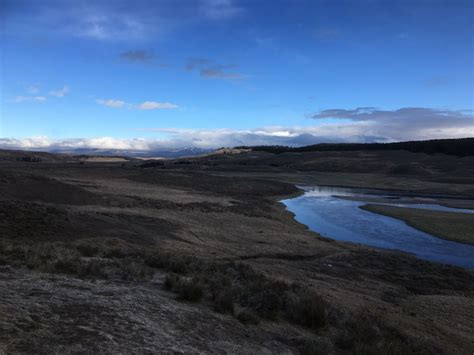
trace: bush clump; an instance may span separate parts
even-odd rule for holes
[[[203,296],[203,287],[200,282],[193,278],[189,279],[185,278],[181,278],[177,285],[175,286],[177,295],[179,300],[187,301],[192,302],[196,302],[200,300]]]
[[[179,278],[177,275],[173,274],[168,274],[165,279],[163,286],[166,290],[173,290],[174,287],[177,283],[179,279]]]
[[[350,318],[340,325],[340,334],[336,343],[342,349],[349,350],[354,354],[386,354],[390,355],[409,354],[438,354],[443,352],[439,348],[422,338],[410,336],[401,332],[388,324],[381,316],[371,314],[367,311],[361,311],[350,316]]]
[[[245,324],[252,324],[256,325],[260,322],[260,318],[250,309],[248,308],[244,308],[242,309],[236,313],[236,318],[241,322]]]
[[[183,301],[196,302],[201,300],[204,294],[203,286],[197,278],[182,277],[178,275],[174,274],[169,274],[166,278],[163,284],[164,288],[172,291],[177,294],[177,299]]]
[[[164,287],[176,293],[179,299],[186,300],[198,300],[205,296],[210,301],[215,312],[232,314],[243,323],[255,324],[261,319],[275,320],[282,317],[293,323],[299,324],[312,329],[317,329],[326,325],[327,321],[328,305],[319,295],[298,285],[291,285],[286,282],[272,279],[265,275],[244,264],[231,262],[223,263],[202,263],[191,259],[173,264],[168,261],[159,265],[168,270],[178,270],[183,276],[178,276],[176,272],[167,276],[164,283]],[[156,259],[152,264],[157,265]],[[176,269],[175,265],[181,265]]]
[[[85,243],[81,243],[77,245],[76,248],[81,255],[85,257],[91,257],[95,256],[99,253],[99,249],[97,246],[90,244]]]
[[[223,290],[222,290],[216,294],[213,300],[214,306],[214,310],[220,313],[227,313],[234,314],[234,295],[232,289],[225,289]]]
[[[287,316],[291,321],[309,328],[317,329],[326,325],[327,321],[327,305],[321,296],[309,290],[307,290],[299,294],[292,293],[288,297],[288,305],[286,311]]]
[[[301,355],[323,355],[330,354],[334,352],[333,348],[332,343],[328,338],[320,337],[314,338],[304,338],[301,342],[299,349]]]

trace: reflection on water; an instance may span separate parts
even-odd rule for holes
[[[383,203],[396,206],[473,213],[473,210],[467,210],[455,209],[434,204],[430,199],[419,199],[416,204],[408,204],[400,203],[395,196],[375,195],[369,195],[370,190],[328,187],[304,187],[306,193],[302,196],[282,201],[289,211],[293,212],[297,221],[306,225],[312,230],[326,237],[338,240],[360,243],[376,247],[391,249],[396,249],[414,254],[423,259],[456,265],[468,268],[474,269],[474,245],[467,245],[437,238],[408,226],[405,222],[392,218],[362,210],[358,207],[368,202],[353,201],[334,197],[339,196],[376,198],[385,197],[393,199],[393,203]]]

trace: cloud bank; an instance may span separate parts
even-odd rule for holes
[[[376,136],[383,137],[387,140],[391,141],[425,139],[437,138],[474,136],[474,116],[472,111],[440,109],[410,107],[393,110],[382,110],[372,107],[361,107],[350,110],[344,109],[333,109],[325,110],[312,114],[310,117],[316,120],[323,120],[331,118],[341,119],[345,121],[343,125],[345,129],[349,129],[355,132],[359,135]]]
[[[93,148],[102,149],[116,149],[149,151],[165,149],[189,147],[206,148],[216,148],[224,146],[255,145],[280,145],[299,146],[325,142],[384,142],[410,140],[474,137],[474,116],[472,112],[453,110],[440,110],[424,108],[403,108],[391,111],[367,107],[352,109],[331,109],[318,112],[310,115],[317,123],[311,126],[299,127],[272,126],[245,130],[225,129],[189,129],[167,128],[144,128],[135,130],[138,136],[142,131],[149,134],[154,132],[162,138],[140,138],[122,139],[109,137],[62,139],[53,139],[46,137],[37,137],[21,139],[7,138],[0,138],[0,148],[56,150]],[[143,102],[143,107],[155,108],[155,102]],[[112,100],[104,101],[113,105],[122,105]],[[158,105],[169,105],[166,103]]]

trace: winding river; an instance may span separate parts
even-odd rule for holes
[[[395,197],[369,194],[367,190],[331,187],[299,187],[306,191],[302,196],[281,201],[289,211],[293,212],[297,221],[307,226],[311,230],[331,239],[359,243],[375,247],[390,249],[395,249],[414,254],[419,258],[474,269],[474,245],[468,245],[441,239],[413,228],[400,220],[363,210],[358,207],[369,203],[344,199],[336,196],[341,196],[361,198],[388,197],[394,202],[383,203],[395,206],[459,212],[474,213],[474,210],[455,209],[424,201],[420,203],[412,204],[398,203]]]

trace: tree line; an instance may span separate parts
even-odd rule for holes
[[[411,141],[387,143],[323,143],[299,147],[294,147],[274,145],[270,146],[244,146],[234,147],[237,149],[251,149],[254,151],[263,151],[277,154],[289,152],[306,152],[329,151],[353,151],[370,150],[375,151],[398,150],[404,150],[416,153],[437,154],[442,154],[453,155],[461,157],[474,155],[474,138],[461,138],[457,139],[441,139],[418,141]]]

